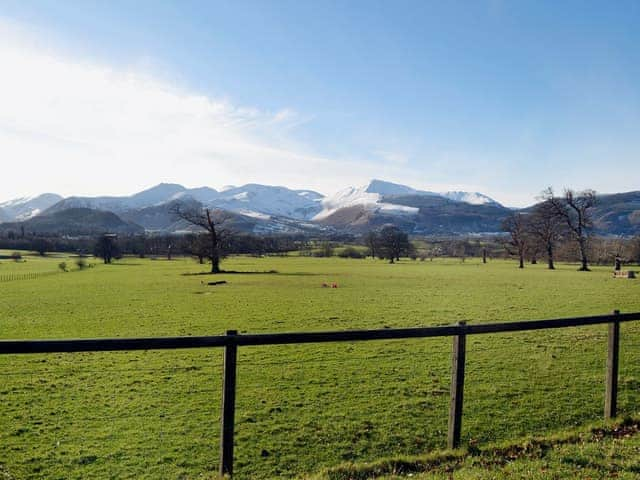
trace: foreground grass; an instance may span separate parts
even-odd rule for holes
[[[428,455],[412,458],[398,458],[379,461],[364,465],[348,464],[328,469],[308,480],[400,480],[409,477],[420,480],[452,479],[493,479],[587,479],[591,480],[599,478],[637,479],[640,474],[640,422],[636,419],[628,418],[621,423],[612,423],[591,428],[566,431],[543,437],[530,437],[500,444],[478,447],[474,445],[462,450],[434,452]]]
[[[221,334],[229,328],[247,332],[270,332],[439,325],[458,321],[485,322],[562,317],[640,310],[640,281],[612,279],[608,268],[582,274],[571,264],[549,273],[542,265],[517,270],[512,262],[447,261],[387,263],[367,260],[237,257],[224,262],[228,270],[275,273],[220,274],[226,285],[208,287],[209,276],[190,275],[207,269],[189,260],[126,260],[113,265],[0,285],[0,338],[55,338]],[[18,356],[0,356],[0,465],[15,478],[210,478],[217,472],[221,362],[220,350],[177,351]],[[392,455],[419,455],[445,446],[451,339],[420,340],[274,347],[241,349],[239,359],[236,463],[238,478],[289,478],[348,461],[370,461]],[[556,331],[480,336],[469,339],[463,442],[481,445],[585,424],[601,417],[607,329],[603,326]],[[622,326],[620,405],[622,413],[635,413],[640,400],[640,325]],[[339,289],[322,288],[321,283],[336,281]],[[36,264],[30,261],[9,265],[13,269]]]

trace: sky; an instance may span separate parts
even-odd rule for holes
[[[0,0],[0,201],[49,191],[65,195],[127,195],[162,182],[215,187],[256,183],[313,189],[326,194],[378,178],[436,191],[461,190],[482,192],[509,206],[529,206],[546,186],[613,192],[640,190],[640,19],[640,1],[538,1],[265,1],[24,1]]]

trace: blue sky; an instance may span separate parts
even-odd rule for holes
[[[124,194],[163,181],[215,186],[255,182],[314,188],[326,193],[376,177],[434,190],[464,189],[481,191],[508,205],[527,205],[545,186],[587,188],[608,192],[640,189],[640,7],[640,2],[500,2],[355,2],[183,2],[29,2],[0,0],[0,33],[6,40],[0,54],[16,72],[0,86],[11,105],[0,118],[0,155],[19,162],[42,162],[42,176],[0,181],[0,199],[48,190],[68,194]],[[111,162],[113,171],[87,181],[85,173]]]

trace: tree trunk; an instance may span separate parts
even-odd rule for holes
[[[590,271],[588,267],[588,262],[586,250],[586,247],[584,239],[580,239],[579,243],[581,258],[581,266],[579,270],[580,271]]]
[[[212,264],[211,273],[214,274],[220,273],[220,260],[219,256],[215,255],[214,255],[211,260],[212,260]]]
[[[519,256],[519,268],[522,269],[524,268],[524,256],[525,255],[521,254]]]
[[[552,246],[549,245],[547,248],[548,262],[548,269],[552,269],[551,270],[555,269],[553,257],[553,250]]]

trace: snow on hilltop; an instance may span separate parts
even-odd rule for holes
[[[476,192],[453,191],[449,191],[440,193],[440,195],[451,200],[464,202],[475,205],[490,204],[499,204],[495,200],[483,194]]]
[[[46,193],[40,195],[15,199],[0,203],[0,209],[6,221],[22,221],[33,217],[63,199],[63,197],[59,195],[51,193]]]
[[[382,209],[389,213],[406,214],[414,214],[418,212],[417,208],[394,204],[381,201],[383,196],[387,195],[404,195],[419,194],[419,191],[407,186],[392,183],[374,179],[364,186],[358,187],[349,187],[340,191],[333,195],[325,198],[322,201],[323,210],[314,217],[314,220],[321,220],[331,215],[342,208],[357,206],[362,206],[369,209]]]
[[[420,190],[404,185],[375,179],[363,186],[346,188],[326,197],[319,193],[308,189],[295,190],[280,186],[249,184],[241,186],[227,186],[218,191],[210,187],[188,188],[178,184],[163,183],[129,196],[71,197],[65,199],[55,194],[45,194],[34,197],[15,199],[0,204],[0,221],[16,221],[25,220],[46,211],[50,214],[70,208],[86,208],[109,211],[119,214],[143,208],[164,205],[171,201],[193,199],[208,207],[224,209],[255,218],[284,217],[295,220],[321,220],[346,207],[362,206],[370,210],[376,210],[391,214],[410,215],[417,213],[417,208],[394,203],[394,196],[432,195],[476,205],[487,204],[500,205],[487,196],[477,192],[453,191],[438,193]]]
[[[475,192],[452,191],[439,193],[415,189],[409,186],[373,179],[366,185],[359,187],[348,187],[322,200],[323,210],[315,216],[313,220],[321,220],[331,215],[342,208],[357,206],[361,206],[371,210],[378,209],[387,213],[404,214],[414,214],[418,212],[417,208],[394,204],[392,196],[422,195],[427,196],[439,196],[452,200],[476,205],[483,204],[498,204],[494,200],[485,195]]]
[[[324,198],[321,194],[308,190],[293,190],[279,186],[268,186],[256,184],[250,184],[239,187],[231,187],[220,192],[217,198],[211,202],[212,206],[248,215],[254,212],[254,217],[261,215],[273,215],[306,220],[310,219],[322,209],[320,202]]]

